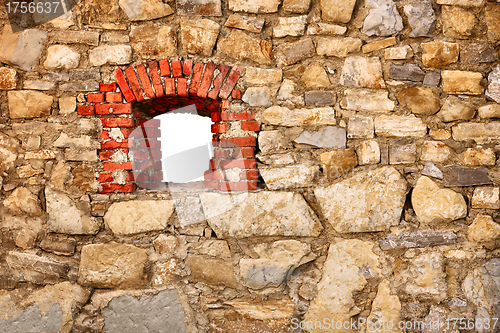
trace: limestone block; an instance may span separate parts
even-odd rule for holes
[[[307,88],[328,88],[331,84],[327,74],[324,68],[320,65],[316,63],[311,63],[305,70],[301,77],[301,81],[304,82]]]
[[[199,54],[205,56],[211,56],[219,33],[220,28],[219,24],[211,20],[205,19],[183,19],[181,22],[181,39],[184,50],[192,54]]]
[[[244,12],[257,14],[266,13],[273,13],[278,11],[278,7],[281,3],[281,0],[229,0],[229,10],[236,12]]]
[[[177,54],[177,48],[175,36],[177,32],[172,27],[165,25],[157,27],[150,23],[143,24],[131,27],[130,37],[131,41],[131,45],[135,52],[143,59],[160,59],[170,57]],[[130,57],[128,56],[130,48],[126,49],[126,46],[122,46],[123,50],[117,50],[123,52],[123,58],[120,58],[120,61],[129,61]],[[112,60],[108,60],[109,64],[113,64]],[[113,45],[107,47],[117,47]]]
[[[472,224],[468,227],[467,232],[469,241],[478,243],[482,243],[494,241],[500,236],[500,224],[496,223],[490,215],[478,214],[475,218]]]
[[[403,29],[403,24],[402,19],[393,1],[391,0],[365,0],[365,6],[369,11],[369,12],[364,21],[363,27],[361,31],[362,32],[369,36],[377,35],[378,36],[389,36],[395,34]]]
[[[259,165],[259,172],[263,179],[268,189],[272,190],[301,187],[307,187],[312,185],[316,177],[319,173],[319,166],[302,164],[295,164],[297,165],[279,166],[281,167]]]
[[[442,72],[443,91],[449,94],[481,95],[484,91],[481,81],[483,78],[482,74],[477,72],[460,71],[450,70],[446,70]]]
[[[440,111],[437,115],[443,122],[449,122],[459,120],[469,120],[473,118],[476,111],[466,103],[459,98],[455,96],[449,96],[445,101]]]
[[[447,37],[461,39],[465,39],[472,35],[473,29],[478,25],[478,21],[474,14],[466,9],[461,8],[456,6],[441,6],[441,15],[443,23],[443,34]]]
[[[469,140],[473,140],[480,144],[484,143],[493,142],[498,142],[500,139],[500,122],[491,122],[487,124],[483,123],[461,123],[456,125],[452,127],[452,135],[454,140],[462,141]]]
[[[421,44],[423,51],[422,60],[423,64],[427,67],[444,68],[453,63],[457,62],[460,54],[459,49],[459,43],[451,43],[437,40],[426,43]]]
[[[0,90],[12,90],[16,88],[17,84],[16,85],[17,77],[17,70],[6,67],[0,67]]]
[[[8,91],[8,102],[10,114],[10,118],[14,119],[25,118],[35,118],[50,115],[51,108],[53,100],[53,97],[40,92],[27,90],[18,90],[14,91]]]
[[[471,203],[471,208],[488,209],[500,209],[500,189],[497,187],[476,187],[473,193]]]
[[[347,137],[350,138],[374,138],[374,127],[373,118],[360,116],[357,116],[348,118]]]
[[[342,74],[340,80],[341,85],[356,87],[373,88],[377,89],[381,88],[385,88],[385,84],[382,73],[381,63],[378,57],[370,57],[372,58],[357,56],[351,56],[346,58],[342,70]]]
[[[407,293],[433,299],[437,301],[445,299],[447,294],[447,285],[445,280],[446,276],[444,269],[443,255],[438,252],[428,252],[420,255],[412,259],[409,265],[408,271],[409,275],[406,279],[405,288]]]
[[[218,42],[218,48],[225,54],[233,58],[241,60],[244,59],[250,60],[262,64],[270,64],[272,60],[272,43],[259,39],[254,38],[237,29],[233,29],[229,37]]]
[[[360,51],[362,44],[362,40],[358,38],[346,37],[339,38],[335,37],[322,37],[318,39],[317,44],[316,50],[319,56],[323,56],[344,58],[350,53],[355,53]]]
[[[467,166],[494,166],[496,161],[496,156],[494,151],[492,148],[482,149],[467,148],[467,149],[463,154],[463,164]]]
[[[399,140],[390,145],[389,150],[389,164],[393,165],[394,164],[400,164],[415,163],[416,159],[416,145],[413,143],[409,143],[405,140]]]
[[[401,105],[406,105],[410,110],[413,114],[422,115],[432,115],[436,113],[441,107],[439,98],[432,89],[421,87],[413,87],[400,91],[397,95],[398,100]]]
[[[8,267],[10,268],[12,276],[19,280],[36,284],[53,284],[59,282],[60,280],[68,277],[69,265],[65,263],[43,256],[30,253],[25,253],[14,251],[9,251],[5,256],[5,261]]]
[[[430,37],[431,30],[433,29],[435,20],[434,10],[430,1],[421,1],[407,4],[403,6],[404,12],[412,29],[409,37]]]
[[[17,33],[13,33],[10,25],[8,24],[4,26],[0,42],[0,62],[9,63],[20,68],[25,71],[31,71],[35,67],[44,47],[44,43],[47,38],[47,33],[43,31],[35,29],[28,29]]]
[[[427,126],[423,123],[421,119],[414,116],[414,115],[409,116],[383,115],[375,118],[374,122],[376,135],[382,136],[393,137],[420,137],[424,136],[427,132]]]
[[[498,65],[494,67],[494,69],[489,73],[488,78],[488,88],[486,92],[486,95],[498,103],[500,102],[500,66]]]
[[[296,42],[286,43],[280,45],[277,49],[276,59],[280,65],[287,66],[312,57],[315,55],[315,48],[312,39],[308,38],[306,39],[302,39]]]
[[[303,14],[308,12],[310,7],[311,0],[284,0],[283,3],[282,7],[285,13],[289,14],[292,13],[296,13]]]
[[[43,214],[39,199],[25,187],[17,187],[4,201],[3,199],[3,204],[8,210],[14,214],[26,214],[30,216],[39,216]]]
[[[356,153],[353,149],[335,149],[335,150],[326,152],[321,154],[319,158],[323,169],[323,172],[329,180],[333,180],[340,177],[344,177],[350,173],[354,167],[358,165]]]
[[[102,45],[90,50],[89,53],[89,59],[90,63],[94,66],[101,66],[106,64],[115,65],[124,65],[130,63],[132,54],[132,48],[128,45],[117,44],[115,45]]]
[[[344,98],[342,99],[340,104],[342,108],[348,110],[372,112],[389,112],[394,110],[395,104],[392,100],[388,98],[388,90],[355,89],[349,88],[344,90]]]
[[[300,148],[346,148],[346,133],[345,129],[338,127],[328,126],[323,129],[316,131],[303,131],[294,141],[295,145]]]
[[[359,165],[363,165],[376,164],[380,162],[380,148],[378,142],[375,140],[368,140],[362,142],[356,149],[357,156]]]
[[[224,25],[228,27],[241,29],[246,30],[251,32],[260,33],[262,30],[266,19],[263,18],[237,14],[231,14],[228,18]]]
[[[321,0],[320,3],[322,15],[322,20],[340,23],[348,23],[351,19],[352,14],[356,1],[354,0],[342,1],[344,0]]]
[[[499,22],[500,12],[500,4],[488,4],[485,9],[485,19],[487,26],[488,30],[487,35],[489,40],[496,41],[500,40],[500,26]]]
[[[308,109],[290,109],[286,107],[272,106],[272,107],[265,109],[262,115],[263,119],[270,124],[290,127],[299,126],[330,124],[334,125],[336,124],[335,115],[335,110],[331,107],[327,107]]]
[[[346,33],[347,29],[346,27],[334,24],[331,24],[323,22],[319,22],[315,23],[312,23],[308,25],[306,33],[308,35],[343,35]]]
[[[215,259],[211,259],[201,256],[189,256],[186,260],[186,266],[191,272],[188,278],[190,282],[196,283],[197,282],[204,282],[208,284],[221,285],[233,288],[237,288],[238,284],[235,277],[233,263],[223,260]]]
[[[250,87],[246,89],[246,90],[242,98],[242,102],[243,101],[251,106],[264,106],[264,107],[272,105],[271,98],[271,90],[267,87]]]
[[[445,162],[452,156],[453,152],[452,148],[446,144],[442,142],[438,141],[425,141],[422,146],[422,150],[420,160],[428,162],[441,163]]]
[[[176,8],[179,15],[191,15],[214,16],[222,16],[222,9],[221,0],[176,0]]]
[[[277,23],[273,29],[273,36],[277,38],[288,36],[295,36],[295,37],[304,35],[306,25],[307,21],[307,15],[301,15],[303,16],[283,17],[278,17]]]
[[[413,56],[413,52],[410,46],[406,45],[405,46],[395,47],[389,48],[384,51],[384,56],[386,60],[404,60],[411,59]]]
[[[267,85],[279,84],[282,80],[283,75],[281,69],[266,69],[254,67],[247,67],[245,73],[245,80],[247,84],[252,85],[262,85],[269,86]]]

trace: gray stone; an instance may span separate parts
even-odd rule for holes
[[[434,164],[430,162],[426,162],[422,171],[422,175],[424,175],[432,177],[439,179],[443,179],[444,176],[442,171]]]
[[[69,71],[69,79],[73,81],[100,81],[101,79],[101,75],[99,70],[97,69],[74,69]]]
[[[310,131],[305,131],[300,134],[293,142],[300,148],[346,148],[346,133],[345,129],[338,127],[328,126],[322,130],[312,132]]]
[[[496,55],[494,47],[492,45],[484,43],[471,43],[462,48],[460,53],[460,57],[461,61],[467,64],[487,63],[496,61]]]
[[[488,175],[488,169],[484,168],[480,168],[474,169],[455,165],[444,167],[444,185],[449,187],[458,186],[469,186],[484,185],[491,184],[492,182]]]
[[[268,106],[272,105],[271,98],[271,93],[268,87],[249,87],[245,92],[242,98],[242,100],[252,106]]]
[[[312,39],[308,38],[307,39],[303,39],[296,42],[288,43],[281,44],[278,48],[278,53],[276,57],[281,65],[287,66],[312,57],[315,55],[315,48]]]
[[[428,72],[425,72],[425,76],[423,82],[423,84],[429,86],[433,86],[437,87],[439,84],[441,80],[441,74],[437,72],[430,71],[426,71]]]
[[[55,82],[38,80],[25,80],[23,83],[23,89],[33,90],[37,90],[46,91],[51,89],[55,87],[56,83]]]
[[[120,7],[131,21],[151,20],[170,15],[174,12],[172,8],[167,4],[164,3],[160,0],[119,0],[119,5]]]
[[[87,82],[79,82],[65,83],[60,85],[59,88],[62,91],[79,91],[88,92],[99,91],[99,82],[91,81]]]
[[[404,249],[409,248],[419,248],[431,246],[437,246],[457,243],[457,236],[454,232],[448,231],[424,231],[422,232],[413,232],[408,235],[391,235],[379,241],[379,245],[382,250]]]
[[[400,142],[396,142],[390,145],[389,150],[389,164],[401,164],[414,163],[416,160],[416,144],[408,144],[405,139]]]
[[[300,194],[293,192],[283,192],[264,191],[235,194],[211,193],[205,193],[200,196],[205,214],[210,226],[215,232],[218,238],[225,238],[229,237],[242,238],[258,236],[318,236],[323,229],[315,214]]]
[[[1,43],[0,44],[0,61],[9,63],[20,68],[25,71],[31,71],[35,67],[44,47],[43,45],[47,37],[46,32],[35,29],[31,29],[25,30],[19,33],[12,33],[11,26],[7,24],[4,26]]]
[[[222,16],[221,4],[221,0],[176,0],[176,8],[179,15],[191,15],[214,16]]]
[[[105,331],[109,333],[140,332],[148,333],[159,332],[176,332],[183,333],[188,331],[185,322],[185,316],[184,311],[180,303],[178,293],[176,289],[167,289],[150,296],[146,295],[137,298],[129,295],[123,295],[112,299],[101,311],[103,315]]]
[[[350,117],[348,121],[347,138],[374,138],[374,127],[373,118],[369,117],[355,116],[357,117]]]
[[[317,90],[319,91],[309,91],[305,92],[304,96],[305,98],[305,103],[306,105],[315,106],[325,106],[334,105],[336,101],[336,96],[334,92],[328,91],[321,91]]]
[[[51,33],[50,38],[52,41],[57,42],[63,44],[73,44],[75,43],[95,46],[99,45],[99,33],[92,31],[82,31],[62,30],[58,30],[60,31],[55,31]]]
[[[387,36],[392,35],[402,30],[404,26],[403,25],[402,19],[393,1],[391,0],[366,0],[365,5],[369,12],[364,21],[363,27],[361,31],[362,32],[369,36],[377,35],[378,36]]]
[[[190,196],[183,194],[179,198],[175,198],[174,205],[175,203],[175,211],[179,220],[181,227],[184,227],[196,223],[203,221],[206,219],[204,215],[200,200],[198,196]]]
[[[224,25],[228,27],[241,29],[257,33],[260,33],[262,30],[266,19],[259,17],[254,17],[245,15],[235,14],[231,14],[228,18]]]
[[[67,73],[53,72],[47,71],[43,76],[43,80],[52,81],[68,81],[69,79],[69,74]]]
[[[132,48],[128,45],[118,44],[116,45],[102,45],[90,50],[89,53],[89,59],[90,63],[94,66],[99,67],[106,64],[115,65],[124,65],[130,63],[132,54]]]
[[[399,224],[403,206],[406,199],[407,183],[397,170],[392,167],[383,167],[375,170],[359,173],[352,177],[328,187],[317,187],[314,192],[322,212],[325,217],[332,225],[335,230],[341,233],[382,231]]]
[[[424,81],[425,73],[418,65],[414,64],[410,64],[396,65],[391,62],[389,72],[389,77],[390,79],[406,81],[420,82]]]
[[[30,306],[14,318],[8,319],[9,320],[0,319],[0,332],[18,333],[31,332],[35,327],[38,332],[60,332],[62,319],[62,312],[59,304],[55,303],[42,314],[37,305]]]
[[[435,17],[431,2],[427,0],[417,2],[404,5],[404,12],[413,31],[410,33],[410,37],[430,37],[430,32],[434,27]]]
[[[299,164],[276,167],[274,166],[267,166],[259,165],[259,171],[268,189],[272,190],[311,186],[319,172],[319,166],[315,165]]]
[[[80,59],[80,54],[69,47],[64,45],[51,45],[47,50],[47,57],[44,63],[44,68],[51,70],[65,70],[74,68],[78,67]]]
[[[380,59],[377,57],[350,56],[345,59],[339,84],[347,86],[379,89],[386,87],[383,77]]]
[[[500,65],[498,65],[489,73],[488,78],[488,88],[485,94],[496,102],[500,104]]]

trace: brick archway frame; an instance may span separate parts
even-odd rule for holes
[[[140,119],[141,113],[133,110],[134,103],[147,103],[147,100],[160,100],[182,98],[199,99],[203,100],[210,99],[219,103],[220,107],[214,107],[215,102],[208,106],[211,115],[214,150],[214,156],[205,175],[204,185],[208,188],[225,191],[255,190],[257,186],[258,172],[255,159],[256,134],[260,129],[260,123],[255,121],[255,113],[249,109],[234,113],[228,108],[233,101],[241,99],[241,91],[235,88],[242,72],[237,66],[232,67],[225,64],[205,63],[195,63],[191,60],[154,60],[144,64],[115,70],[116,83],[100,83],[100,92],[88,94],[86,104],[76,106],[80,116],[97,117],[101,120],[103,130],[99,138],[100,143],[99,156],[103,166],[98,179],[101,186],[100,193],[121,193],[134,192],[140,184],[132,172],[132,159],[137,158],[131,154],[129,148],[145,149],[142,159],[151,165],[156,163],[161,171],[161,152],[155,154],[151,147],[159,149],[160,124]],[[148,133],[146,143],[129,140],[130,133],[138,126],[145,126]],[[245,135],[238,137],[224,135],[237,122]],[[238,181],[229,181],[225,176],[226,169],[240,169]],[[121,132],[120,141],[115,138],[117,131]],[[162,181],[153,175],[149,181]],[[114,154],[120,154],[121,158],[118,162]],[[237,157],[235,150],[230,147],[238,147]],[[116,171],[120,173],[120,177],[116,176]]]

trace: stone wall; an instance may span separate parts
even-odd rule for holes
[[[499,256],[500,154],[500,3],[488,0],[274,0],[80,0],[66,15],[28,29],[12,29],[5,7],[0,6],[0,263],[0,332],[330,332],[329,323],[343,332],[463,332],[467,328],[489,333],[500,314],[500,261]],[[154,189],[144,184],[157,181],[159,123],[149,120],[156,114],[194,103],[212,118],[216,153],[202,184]],[[146,146],[130,137],[133,129],[145,123],[151,141]],[[131,172],[133,162],[155,171],[138,180]],[[20,15],[12,22],[21,25],[34,23]]]

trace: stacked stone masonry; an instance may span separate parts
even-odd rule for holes
[[[500,0],[491,0],[80,0],[63,16],[47,21],[43,15],[10,15],[0,3],[0,311],[0,332],[198,332],[223,333],[334,332],[499,332],[500,309]],[[201,116],[210,117],[214,151],[201,183],[177,184],[163,182],[162,120],[156,117],[192,105]]]

